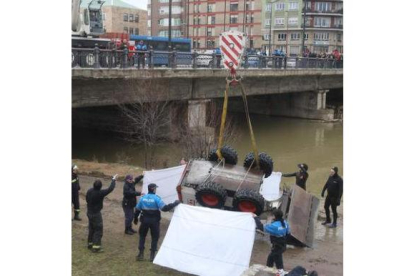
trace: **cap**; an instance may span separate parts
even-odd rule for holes
[[[158,188],[158,186],[154,183],[150,183],[148,186],[148,190],[152,190],[156,188]]]
[[[125,180],[132,180],[133,178],[133,176],[131,175],[127,175],[125,178]]]
[[[331,169],[336,173],[338,173],[338,167],[332,167]]]

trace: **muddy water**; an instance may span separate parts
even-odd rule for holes
[[[289,173],[297,170],[297,164],[301,162],[307,163],[309,167],[308,191],[319,196],[332,166],[338,166],[341,175],[343,175],[343,128],[341,123],[327,123],[316,121],[264,116],[259,115],[251,117],[259,151],[266,152],[274,159],[274,170]],[[83,129],[73,129],[73,145],[72,150],[73,158],[92,160],[103,162],[116,162],[123,161],[140,166],[144,165],[142,149],[133,147],[118,136],[113,134],[101,133]],[[250,138],[244,115],[240,114],[231,114],[235,120],[238,129],[239,137],[236,142],[231,144],[239,153],[239,164],[243,161],[244,157],[251,149]],[[169,144],[165,144],[157,147],[156,154],[160,165],[174,166],[178,164],[181,157],[180,149],[176,146]],[[289,185],[295,182],[294,178],[283,178],[282,183]]]

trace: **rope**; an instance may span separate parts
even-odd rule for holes
[[[218,145],[217,150],[216,152],[219,159],[223,161],[223,157],[221,153],[221,149],[223,145],[224,134],[224,130],[227,112],[228,100],[229,81],[226,81],[226,88],[224,92],[224,98],[223,109],[222,113],[220,131]]]

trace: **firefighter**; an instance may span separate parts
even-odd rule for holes
[[[87,214],[89,222],[88,247],[90,249],[95,253],[99,253],[103,251],[101,247],[101,241],[103,234],[103,221],[101,211],[103,207],[103,201],[106,196],[114,190],[116,183],[117,174],[112,179],[112,181],[109,188],[101,190],[102,184],[101,180],[96,180],[93,184],[93,188],[89,189],[86,194],[87,208]]]
[[[290,233],[290,228],[288,222],[283,219],[283,212],[279,209],[275,209],[271,212],[274,216],[273,222],[264,226],[263,225],[258,217],[254,213],[253,216],[256,223],[256,227],[262,231],[270,234],[270,240],[272,244],[272,249],[268,256],[266,266],[272,269],[275,263],[278,275],[282,276],[287,274],[284,270],[283,262],[283,258],[282,254],[286,251],[287,237]]]
[[[282,174],[283,177],[296,177],[296,185],[297,185],[306,191],[306,182],[309,176],[308,172],[307,174],[308,169],[308,165],[304,163],[302,163],[297,165],[299,169],[299,171],[297,172],[286,174]]]
[[[127,175],[125,178],[125,182],[123,188],[123,198],[122,205],[125,216],[125,234],[132,235],[137,232],[132,227],[132,222],[134,218],[134,209],[137,203],[136,197],[141,195],[141,193],[135,190],[135,185],[141,181],[144,175],[137,176],[134,180],[132,175]]]
[[[74,220],[81,221],[81,219],[79,216],[80,212],[79,195],[80,187],[78,173],[78,168],[76,165],[72,165],[72,203],[74,206]]]
[[[139,253],[135,260],[141,261],[144,259],[145,239],[149,229],[151,232],[151,238],[150,261],[152,262],[155,257],[155,253],[157,250],[157,245],[159,237],[160,231],[160,225],[161,215],[160,210],[164,212],[170,211],[172,209],[177,206],[181,202],[177,200],[173,203],[166,205],[158,195],[156,195],[156,191],[157,185],[153,183],[148,185],[148,194],[142,196],[139,202],[135,207],[134,224],[138,224],[138,216],[141,215],[140,220],[141,224],[139,230],[140,239],[139,240]]]
[[[327,225],[331,228],[337,228],[337,211],[336,209],[340,204],[341,199],[343,191],[343,182],[342,178],[338,174],[338,167],[333,167],[330,172],[330,175],[323,189],[321,195],[323,199],[326,189],[327,191],[327,195],[324,206],[326,214],[326,220],[321,225]],[[331,224],[330,212],[329,208],[331,207],[333,215],[333,223]]]

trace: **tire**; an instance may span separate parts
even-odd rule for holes
[[[220,209],[224,206],[227,196],[227,194],[224,188],[219,184],[214,182],[208,181],[204,183],[198,186],[198,187],[195,194],[196,199],[199,204],[205,207]]]
[[[238,155],[235,149],[232,148],[226,145],[221,148],[221,153],[224,159],[226,164],[235,165],[237,164],[238,160]],[[211,150],[209,154],[208,159],[210,161],[218,162],[218,156],[216,152],[218,150],[215,148]]]
[[[272,174],[273,168],[273,161],[271,157],[265,153],[259,153],[259,160],[260,168],[263,172],[265,174],[265,178],[266,178]],[[254,154],[251,152],[246,155],[243,166],[247,168],[251,166],[254,168],[256,167],[256,162],[252,165],[253,160],[254,162]]]
[[[254,213],[258,216],[263,212],[264,206],[264,199],[262,195],[257,191],[248,189],[239,189],[235,194],[233,198],[233,209],[236,211],[245,212],[249,212]]]

